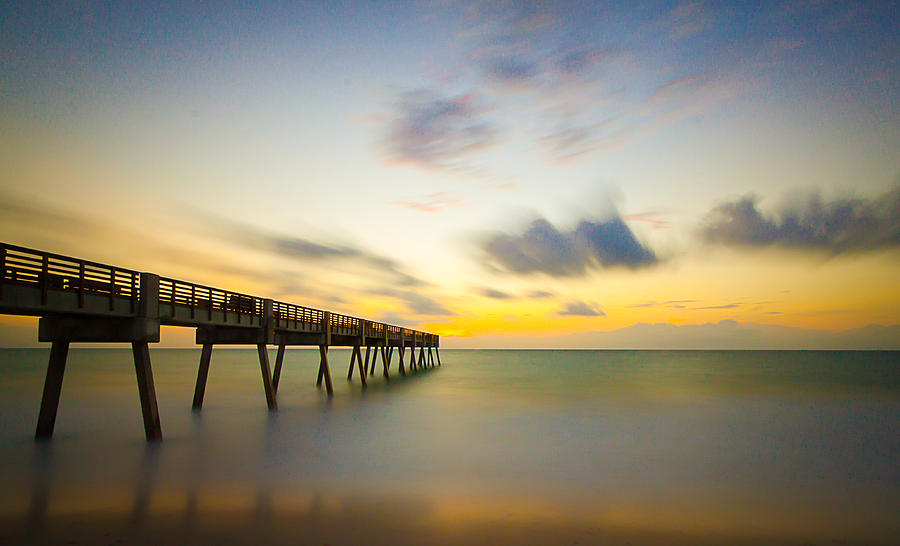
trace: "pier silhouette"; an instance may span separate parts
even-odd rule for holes
[[[201,410],[214,345],[256,345],[264,392],[269,411],[277,410],[276,396],[287,346],[317,346],[320,354],[317,385],[324,385],[329,396],[333,393],[328,357],[328,347],[351,347],[348,380],[352,380],[355,366],[364,389],[380,355],[383,376],[388,381],[394,349],[398,354],[398,372],[402,375],[440,364],[438,335],[345,315],[104,264],[8,244],[0,242],[0,314],[39,316],[38,341],[52,343],[35,436],[39,439],[52,437],[69,347],[72,342],[131,342],[146,437],[148,441],[161,440],[162,436],[148,344],[160,341],[160,325],[196,328],[196,341],[202,348],[192,406],[195,411]],[[274,370],[269,366],[268,345],[278,346]]]

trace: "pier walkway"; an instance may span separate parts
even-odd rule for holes
[[[277,409],[276,395],[287,346],[318,346],[320,358],[316,385],[324,385],[329,396],[333,394],[328,358],[328,347],[351,347],[348,380],[356,367],[363,389],[373,373],[380,353],[383,377],[389,381],[391,361],[395,348],[398,354],[398,372],[402,375],[440,363],[438,335],[193,283],[41,251],[0,243],[0,314],[39,316],[38,341],[52,342],[35,438],[52,437],[69,345],[73,342],[131,342],[147,441],[157,441],[162,437],[148,344],[160,341],[160,325],[196,328],[196,341],[202,348],[193,402],[194,411],[202,407],[213,344],[248,344],[257,346],[264,393],[270,412]],[[273,372],[270,366],[267,345],[276,345],[278,350]]]

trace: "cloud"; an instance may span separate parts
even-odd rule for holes
[[[732,303],[728,304],[716,305],[712,306],[696,307],[693,309],[702,310],[730,309],[739,307],[742,305],[739,303]]]
[[[496,299],[510,299],[514,297],[510,294],[502,291],[487,287],[483,287],[478,290],[479,294],[489,298]]]
[[[385,296],[397,299],[405,303],[410,311],[418,315],[441,316],[454,316],[455,314],[438,301],[432,298],[413,290],[399,290],[391,288],[385,288],[373,291],[374,294]]]
[[[609,349],[721,349],[852,350],[871,349],[900,350],[900,325],[883,326],[871,325],[839,332],[724,320],[716,323],[685,325],[640,323],[611,331],[584,332],[546,337],[528,336],[445,337],[441,341],[442,346],[480,348],[487,347]]]
[[[450,208],[461,208],[467,206],[466,202],[455,194],[451,192],[437,192],[428,195],[417,201],[396,201],[392,204],[402,207],[422,212],[431,213],[441,212]]]
[[[305,260],[338,257],[355,257],[361,255],[358,250],[346,247],[334,247],[316,243],[301,238],[282,236],[272,236],[269,240],[271,241],[272,247],[276,252],[283,255]]]
[[[431,90],[419,90],[402,94],[398,99],[383,144],[391,161],[433,168],[458,168],[464,165],[464,160],[476,152],[497,143],[497,131],[485,118],[486,109],[480,105],[474,93],[447,97]]]
[[[800,195],[789,201],[777,212],[763,212],[757,205],[758,199],[754,196],[747,196],[717,205],[708,213],[700,230],[700,237],[706,242],[725,246],[759,248],[771,246],[806,252],[823,252],[833,255],[890,250],[900,248],[900,185],[882,195],[871,199],[846,198],[827,201],[817,192]]]
[[[567,303],[557,314],[561,316],[606,316],[606,313],[601,309],[595,305],[589,304],[585,302],[576,301]]]
[[[673,8],[669,15],[669,19],[668,23],[671,27],[671,36],[676,39],[689,38],[699,34],[713,25],[716,20],[706,2],[700,1],[690,1],[688,2],[683,2]]]
[[[689,303],[693,303],[697,301],[693,299],[683,299],[680,300],[652,301],[629,305],[628,308],[652,308],[656,307],[669,308],[678,308],[680,309],[686,307],[682,304]]]
[[[554,62],[556,68],[563,74],[572,75],[581,73],[594,62],[599,58],[598,52],[590,49],[583,49],[579,50],[569,51],[560,55]]]
[[[541,290],[534,290],[527,293],[526,297],[534,299],[541,299],[550,298],[556,295],[552,292]]]
[[[624,220],[635,222],[645,222],[651,225],[652,229],[664,229],[669,227],[669,222],[663,218],[667,214],[660,211],[647,211],[647,212],[632,214],[623,216]]]
[[[574,230],[563,233],[542,217],[533,221],[526,231],[520,235],[498,233],[488,236],[481,244],[482,250],[486,253],[489,265],[500,270],[516,274],[542,273],[558,277],[582,276],[592,269],[619,267],[638,269],[656,264],[658,260],[654,252],[642,245],[617,214],[606,220],[594,222],[583,219]]]
[[[519,56],[507,56],[494,59],[486,68],[486,74],[489,79],[505,85],[520,86],[527,86],[531,84],[538,73],[538,65],[534,62]]]
[[[709,56],[697,53],[712,40],[717,44],[721,33],[712,31],[698,39],[692,39],[722,23],[718,9],[699,1],[670,3],[651,14],[641,7],[618,8],[591,2],[487,2],[467,3],[463,13],[465,28],[458,34],[463,57],[448,65],[430,68],[434,82],[415,92],[398,93],[393,114],[385,116],[386,136],[382,144],[390,161],[427,168],[451,169],[466,174],[491,174],[468,170],[474,153],[500,142],[501,126],[504,142],[528,145],[518,140],[530,140],[549,162],[568,162],[623,147],[698,113],[735,94],[735,86],[726,82],[747,80],[733,62],[709,63]],[[491,102],[491,116],[472,93],[458,95],[460,90],[477,90],[477,97]],[[711,49],[724,56],[730,48]]]
[[[239,245],[251,250],[285,258],[293,261],[319,265],[323,263],[336,264],[352,264],[355,271],[361,266],[388,276],[396,285],[409,287],[424,286],[425,282],[404,270],[403,266],[394,259],[375,253],[351,244],[315,241],[302,237],[278,233],[213,214],[192,210],[190,214],[194,231],[202,230],[205,234],[227,243]]]

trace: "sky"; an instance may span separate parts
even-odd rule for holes
[[[11,243],[439,333],[444,347],[677,348],[900,348],[900,8],[895,2],[476,2],[426,0],[415,2],[3,2],[0,20],[0,233]],[[0,316],[0,346],[36,345],[35,319]],[[163,343],[193,345],[191,331],[164,331]]]

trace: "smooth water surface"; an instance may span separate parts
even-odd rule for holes
[[[129,349],[71,349],[53,441],[36,443],[33,437],[49,350],[0,350],[0,514],[8,523],[7,537],[27,536],[57,515],[119,512],[136,524],[157,514],[187,519],[220,509],[249,515],[353,509],[363,517],[379,506],[414,514],[426,526],[549,524],[719,537],[895,543],[900,526],[900,352],[633,351],[441,351],[442,366],[400,378],[394,355],[390,382],[384,381],[380,362],[367,390],[346,379],[350,351],[329,351],[336,395],[331,399],[315,386],[318,352],[288,350],[278,394],[279,411],[267,412],[255,350],[214,350],[203,411],[190,411],[199,350],[152,349],[151,354],[164,437],[162,444],[145,444],[131,354]]]

